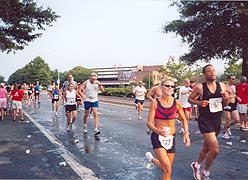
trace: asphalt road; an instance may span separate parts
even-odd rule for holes
[[[44,92],[41,99],[42,103],[26,107],[27,116],[49,140],[53,144],[48,151],[42,153],[52,152],[64,160],[67,164],[66,168],[70,168],[75,172],[66,177],[61,174],[61,179],[67,178],[72,179],[91,179],[114,180],[156,180],[161,179],[161,172],[154,165],[149,169],[144,168],[144,155],[147,150],[152,152],[150,138],[146,133],[146,118],[149,112],[145,109],[142,115],[144,120],[138,120],[136,111],[133,105],[133,99],[114,98],[111,103],[110,97],[101,97],[99,112],[99,127],[101,131],[99,138],[95,138],[93,134],[93,119],[89,117],[88,126],[88,134],[83,134],[82,129],[82,123],[83,109],[78,114],[75,129],[70,132],[66,132],[66,121],[62,103],[59,110],[59,116],[56,117],[51,110],[51,102]],[[211,178],[215,180],[247,180],[248,175],[247,171],[248,149],[247,143],[240,143],[240,137],[244,139],[248,137],[248,133],[235,130],[233,130],[233,135],[231,140],[227,141],[219,138],[220,147],[220,154],[216,159],[211,169]],[[192,144],[189,148],[184,147],[181,134],[177,134],[176,139],[176,154],[173,169],[172,180],[193,180],[190,164],[197,156],[202,144],[202,138],[199,132],[196,121],[190,121],[189,125]],[[103,98],[107,98],[109,102],[104,102]],[[178,131],[180,128],[180,124],[176,124]],[[232,145],[228,145],[227,142],[232,142]],[[57,170],[62,168],[56,165]],[[146,102],[147,108],[150,102]],[[79,140],[78,144],[75,140]]]

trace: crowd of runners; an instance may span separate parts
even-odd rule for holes
[[[239,124],[238,130],[248,131],[247,109],[248,103],[248,89],[247,78],[243,76],[239,78],[240,82],[236,85],[236,77],[233,75],[229,75],[226,84],[216,81],[216,72],[213,66],[210,64],[203,67],[202,72],[206,82],[195,85],[190,79],[184,79],[183,85],[179,88],[177,80],[170,77],[163,77],[161,83],[151,88],[148,93],[141,80],[138,82],[138,86],[133,89],[135,97],[135,107],[137,111],[137,120],[143,120],[142,111],[145,98],[150,99],[151,101],[149,112],[147,119],[147,131],[151,138],[152,146],[154,150],[155,156],[149,151],[145,155],[149,163],[154,164],[163,172],[162,180],[170,180],[175,152],[175,148],[176,122],[180,122],[182,126],[179,133],[183,134],[183,141],[186,147],[190,147],[190,136],[188,122],[193,119],[198,122],[198,126],[204,140],[202,148],[196,160],[192,162],[193,175],[196,180],[209,179],[210,171],[211,166],[219,152],[219,146],[217,137],[221,130],[221,115],[224,110],[225,121],[221,137],[225,139],[230,139],[231,131],[231,127],[236,124]],[[54,116],[58,115],[59,104],[63,103],[65,108],[66,117],[67,131],[74,129],[74,124],[77,117],[77,112],[80,111],[80,106],[84,106],[83,125],[83,132],[87,134],[87,121],[90,114],[93,114],[94,120],[94,135],[100,135],[98,116],[98,108],[99,104],[98,95],[99,91],[103,92],[104,88],[98,78],[96,73],[92,73],[87,81],[80,83],[75,82],[72,74],[68,74],[68,79],[63,84],[61,88],[55,84],[49,84],[46,88],[47,94],[51,99]],[[23,106],[27,106],[34,103],[41,103],[40,98],[41,86],[38,81],[34,84],[26,84],[28,83],[10,85],[0,84],[0,109],[1,121],[8,114],[12,115],[14,122],[19,117],[22,122],[25,119],[22,111]],[[205,162],[205,166],[203,167],[203,162]]]

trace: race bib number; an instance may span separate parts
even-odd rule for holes
[[[171,149],[173,146],[173,142],[174,136],[172,135],[167,136],[163,136],[159,135],[159,140],[162,146],[167,150]]]
[[[223,110],[222,103],[222,98],[210,98],[209,100],[209,104],[210,112],[215,113],[215,112],[219,112]]]
[[[54,95],[54,99],[59,99],[59,95]]]

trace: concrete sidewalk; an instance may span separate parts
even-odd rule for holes
[[[78,175],[67,165],[65,166],[59,164],[65,161],[60,154],[56,150],[56,148],[26,116],[24,121],[20,121],[18,117],[16,122],[12,120],[12,116],[5,116],[3,121],[0,121],[0,179],[80,179]]]

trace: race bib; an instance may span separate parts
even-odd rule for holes
[[[162,146],[167,150],[171,149],[173,146],[173,142],[174,136],[172,135],[167,136],[163,136],[159,135],[159,140]]]
[[[54,95],[54,99],[59,99],[59,95]]]
[[[210,98],[209,100],[209,104],[210,112],[215,113],[215,112],[219,112],[223,110],[222,103],[222,98]]]

